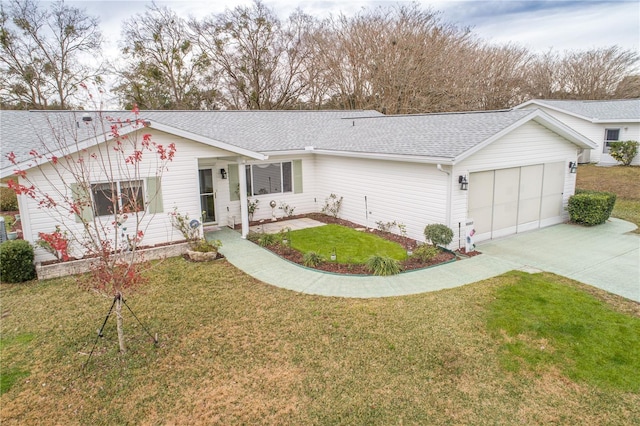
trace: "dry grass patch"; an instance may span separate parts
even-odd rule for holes
[[[634,231],[640,234],[640,167],[636,166],[626,166],[600,167],[593,164],[581,165],[578,169],[576,187],[580,189],[588,190],[612,192],[617,194],[617,200],[613,211],[612,216],[634,223],[639,227]]]
[[[71,278],[21,285],[2,285],[2,339],[9,343],[2,349],[2,367],[19,365],[31,372],[0,397],[2,424],[375,424],[473,424],[479,419],[488,424],[563,422],[587,425],[600,417],[616,424],[635,424],[640,420],[640,394],[573,382],[558,371],[506,371],[501,364],[500,341],[487,330],[487,315],[500,287],[520,282],[519,274],[509,274],[469,286],[420,295],[384,299],[356,300],[304,295],[269,286],[252,279],[226,263],[193,264],[176,257],[159,265],[146,288],[127,300],[146,327],[159,334],[160,344],[156,347],[129,315],[125,319],[129,350],[125,355],[117,353],[115,326],[110,320],[96,355],[84,373],[80,370],[111,301],[80,291]],[[636,304],[594,289],[593,291],[632,313]],[[11,340],[28,333],[34,336],[30,342],[11,345]],[[565,285],[581,288],[568,279]]]

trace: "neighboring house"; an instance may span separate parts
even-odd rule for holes
[[[145,130],[156,142],[176,145],[176,156],[160,181],[151,177],[143,181],[147,197],[142,203],[151,214],[143,243],[149,245],[181,240],[182,236],[170,226],[169,213],[175,208],[197,219],[204,210],[207,224],[232,225],[241,223],[243,237],[249,232],[247,197],[259,201],[253,220],[267,220],[284,215],[282,204],[295,208],[295,214],[320,212],[330,194],[344,197],[340,217],[373,228],[378,221],[404,223],[409,237],[422,241],[425,224],[444,223],[457,234],[451,247],[456,248],[464,236],[469,219],[473,219],[477,242],[562,222],[568,219],[565,207],[575,188],[575,175],[569,170],[580,150],[594,148],[596,144],[541,110],[512,110],[507,111],[388,116],[372,111],[141,111],[140,116],[149,124]],[[45,141],[50,133],[50,118],[63,116],[80,126],[84,112],[1,111],[0,116],[0,136],[3,142],[2,178],[12,175],[15,168],[4,156],[13,149],[22,168],[28,168],[28,152],[38,145],[36,134]],[[21,196],[19,200],[25,240],[36,241],[39,232],[51,232],[56,224],[28,198]],[[80,148],[90,151],[96,139],[80,135]],[[42,260],[49,255],[38,250],[37,259]],[[72,226],[73,217],[59,218]],[[101,214],[98,207],[92,214]]]
[[[632,140],[640,142],[640,99],[608,100],[597,101],[561,100],[548,100],[534,99],[519,105],[514,109],[534,109],[539,108],[587,137],[597,144],[597,149],[583,151],[579,157],[579,163],[598,163],[606,165],[618,163],[609,154],[609,142]],[[640,154],[634,158],[632,164],[640,166]]]

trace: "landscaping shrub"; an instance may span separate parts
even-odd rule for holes
[[[639,144],[637,141],[629,140],[628,141],[610,142],[609,144],[610,150],[609,154],[617,161],[622,163],[625,166],[629,166],[634,158],[638,153]]]
[[[607,197],[607,220],[614,209],[617,198],[617,196],[615,193],[602,191],[576,190],[576,194],[590,194],[603,195]]]
[[[315,268],[316,267],[325,260],[323,256],[316,252],[312,251],[305,253],[303,257],[303,262],[304,266]]]
[[[437,256],[441,251],[436,247],[431,245],[424,244],[419,246],[414,250],[413,249],[412,257],[419,259],[422,262],[427,262],[431,260]]]
[[[366,265],[370,272],[375,275],[385,276],[394,275],[400,273],[402,270],[400,263],[396,260],[392,258],[384,256],[372,256],[367,260]]]
[[[605,222],[609,217],[609,203],[610,197],[604,194],[592,193],[580,193],[570,197],[568,205],[568,210],[571,220],[574,222],[590,226],[601,224]]]
[[[0,244],[0,277],[3,282],[17,283],[30,280],[35,277],[34,258],[34,251],[32,246],[26,240],[11,240]]]
[[[0,211],[17,211],[18,207],[17,196],[13,190],[6,187],[0,187]]]
[[[281,241],[280,236],[276,234],[261,233],[257,239],[258,246],[259,245],[265,247],[270,245],[275,244]]]
[[[445,247],[449,245],[453,238],[453,232],[450,228],[445,225],[441,224],[430,224],[425,227],[424,232],[425,237],[428,242],[435,246],[441,246]]]

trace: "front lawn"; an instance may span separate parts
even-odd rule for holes
[[[640,424],[638,333],[640,305],[552,274],[529,275],[515,272],[464,287],[411,296],[362,300],[303,295],[261,283],[225,262],[197,264],[174,257],[156,265],[149,284],[126,300],[142,323],[160,338],[157,347],[128,311],[124,315],[129,353],[118,354],[114,317],[110,319],[85,373],[81,370],[112,301],[79,289],[73,278],[0,286],[2,303],[0,369],[12,375],[0,398],[1,424],[380,424]],[[609,376],[626,379],[600,380],[594,368],[581,366],[591,356]],[[506,345],[521,342],[522,352],[511,352]],[[627,345],[627,353],[620,353],[621,345]]]
[[[579,189],[613,192],[618,196],[612,215],[613,216],[634,223],[638,226],[635,232],[640,234],[640,167],[636,166],[626,166],[602,167],[591,164],[587,164],[578,166],[576,186]]]
[[[383,239],[373,234],[334,224],[328,224],[323,226],[293,231],[289,232],[291,247],[303,253],[313,251],[318,253],[329,260],[332,251],[336,251],[336,262],[344,264],[364,264],[369,257],[374,255],[387,256],[397,260],[405,260],[407,251],[397,243]]]

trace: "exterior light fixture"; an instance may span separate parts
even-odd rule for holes
[[[458,182],[460,185],[460,190],[468,190],[468,181],[466,176],[462,175],[460,175],[458,181]]]
[[[569,162],[569,165],[570,173],[574,173],[573,174],[577,173],[577,162]]]
[[[227,179],[227,173],[225,169],[223,168],[220,169],[221,178],[223,179]]]

